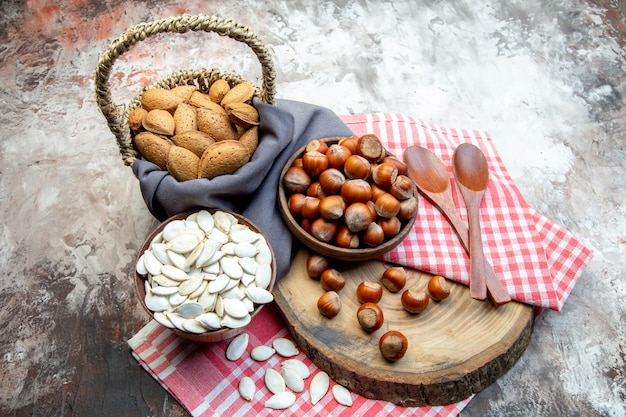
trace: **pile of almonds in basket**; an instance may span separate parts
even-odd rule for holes
[[[255,151],[258,144],[259,113],[250,103],[256,88],[250,83],[245,81],[232,87],[223,79],[219,79],[210,85],[208,93],[201,92],[196,86],[190,85],[177,86],[171,89],[152,88],[145,91],[141,98],[141,105],[130,112],[128,116],[128,124],[134,135],[134,143],[138,151],[147,159],[167,171],[178,181],[184,181],[201,178],[213,178],[220,175],[231,174],[248,162]]]
[[[397,235],[404,222],[415,216],[418,208],[415,183],[407,175],[406,163],[393,156],[389,155],[377,136],[373,134],[340,138],[337,143],[327,143],[321,140],[314,140],[308,143],[301,158],[296,159],[283,176],[283,184],[288,196],[288,209],[303,229],[320,241],[334,244],[343,248],[375,247]]]

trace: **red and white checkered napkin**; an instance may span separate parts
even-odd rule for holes
[[[135,357],[144,368],[194,417],[223,416],[256,416],[275,415],[301,417],[318,415],[329,416],[412,416],[439,417],[456,416],[468,404],[472,397],[455,404],[446,406],[410,408],[401,407],[385,401],[373,400],[352,393],[353,405],[348,407],[341,405],[335,401],[330,391],[313,407],[308,391],[310,382],[319,369],[302,353],[295,357],[308,365],[311,375],[305,382],[305,392],[295,394],[298,401],[288,409],[278,411],[265,408],[264,403],[272,395],[264,384],[264,371],[270,367],[279,371],[282,360],[277,354],[265,362],[259,363],[250,358],[250,352],[254,347],[262,345],[271,346],[272,340],[278,337],[289,337],[286,327],[273,304],[265,307],[246,330],[250,337],[247,351],[240,360],[233,362],[226,359],[225,352],[229,341],[217,343],[199,344],[182,339],[153,320],[128,342]],[[251,402],[242,399],[238,392],[238,384],[243,375],[254,379],[257,390]],[[331,387],[336,383],[331,380]]]
[[[527,204],[506,170],[488,134],[484,132],[452,129],[433,125],[403,115],[379,113],[375,114],[340,116],[356,135],[371,133],[377,134],[390,152],[401,158],[406,148],[413,145],[425,147],[440,157],[450,174],[454,200],[463,218],[467,219],[464,203],[454,181],[451,166],[452,155],[457,146],[465,142],[473,143],[483,151],[489,164],[489,185],[481,205],[482,238],[486,257],[492,264],[495,272],[507,289],[512,299],[537,306],[560,310],[590,258],[591,252],[566,230],[548,219]],[[453,229],[439,210],[422,197],[414,229],[398,248],[384,256],[385,260],[444,276],[450,279],[467,285],[469,281],[469,258]]]

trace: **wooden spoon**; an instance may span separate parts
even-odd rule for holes
[[[487,296],[486,280],[484,266],[485,261],[481,236],[480,213],[480,205],[487,188],[489,175],[487,162],[485,157],[478,147],[469,143],[463,143],[455,149],[452,161],[452,167],[457,184],[465,202],[467,210],[469,227],[470,273],[470,294],[474,299],[484,300]]]
[[[461,218],[453,202],[449,175],[443,163],[436,155],[426,148],[415,146],[411,146],[404,151],[404,160],[408,167],[409,172],[419,191],[441,211],[457,233],[465,250],[469,254],[469,238],[468,228]],[[497,305],[503,304],[511,300],[507,292],[500,281],[496,276],[490,263],[485,259],[484,267],[486,274],[487,287],[492,300]]]

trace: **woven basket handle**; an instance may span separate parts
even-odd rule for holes
[[[260,100],[270,104],[274,104],[275,88],[275,71],[269,51],[260,39],[245,26],[231,20],[202,14],[193,16],[187,14],[136,25],[130,28],[112,41],[108,48],[100,58],[96,69],[95,80],[95,86],[96,100],[107,122],[110,129],[117,139],[121,149],[128,147],[129,136],[128,125],[125,119],[125,109],[123,105],[116,105],[113,101],[108,83],[111,71],[115,60],[135,44],[151,36],[164,32],[181,33],[192,31],[214,32],[222,36],[227,36],[237,41],[245,43],[254,51],[261,65],[262,73],[262,86],[259,96]],[[128,157],[134,160],[134,155]],[[124,161],[128,159],[123,155]]]

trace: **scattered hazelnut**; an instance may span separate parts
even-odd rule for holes
[[[368,333],[373,332],[381,328],[384,322],[384,317],[382,309],[378,305],[374,303],[369,302],[363,304],[358,308],[357,313],[357,319],[361,327]]]
[[[402,358],[406,353],[408,346],[408,340],[400,331],[391,330],[382,335],[379,341],[379,350],[384,358],[389,361],[394,362]]]
[[[383,289],[381,285],[377,283],[368,281],[362,281],[357,287],[356,294],[357,292],[357,298],[360,303],[364,303],[368,302],[377,303],[381,300],[383,293]]]
[[[429,301],[429,297],[425,292],[420,290],[416,288],[411,288],[406,290],[402,293],[401,300],[402,305],[405,310],[411,313],[420,313],[424,311],[428,305]]]
[[[345,285],[345,279],[341,273],[338,270],[330,268],[332,269],[327,269],[321,274],[320,281],[322,288],[327,291],[340,291]]]
[[[398,266],[388,268],[383,272],[382,279],[382,283],[385,288],[394,293],[400,291],[405,286],[407,278],[406,277],[406,273],[405,268]]]
[[[338,295],[335,291],[327,291],[318,299],[317,306],[318,309],[321,314],[326,317],[331,318],[335,317],[339,312],[341,308],[341,301]]]
[[[428,284],[428,291],[433,300],[440,301],[446,298],[450,295],[450,286],[448,282],[444,277],[436,275],[431,278]]]
[[[319,279],[324,271],[328,269],[330,264],[329,259],[323,256],[315,254],[311,254],[307,259],[306,264],[306,269],[309,276],[314,279]]]

